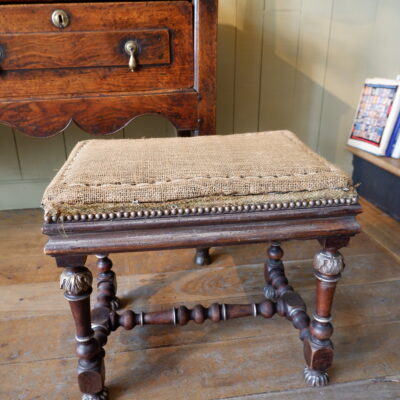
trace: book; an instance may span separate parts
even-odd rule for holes
[[[384,156],[396,124],[400,108],[400,81],[377,78],[366,80],[361,95],[355,118],[348,141],[349,145],[380,156]]]
[[[400,159],[400,129],[399,127],[399,132],[397,136],[396,142],[394,143],[393,150],[391,154],[392,159],[393,158]]]
[[[392,157],[394,150],[400,131],[400,112],[397,117],[397,120],[394,128],[389,141],[385,154],[388,157]]]

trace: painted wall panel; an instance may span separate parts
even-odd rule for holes
[[[262,1],[246,0],[238,0],[237,7],[236,29],[237,35],[235,65],[236,65],[235,76],[234,111],[234,132],[250,132],[258,130],[258,123],[260,98],[260,90],[262,50],[263,20],[264,3]]]
[[[13,130],[11,128],[4,126],[0,126],[0,191],[2,190],[1,187],[2,181],[7,181],[17,179],[21,179],[21,174],[19,164],[16,144]]]
[[[319,1],[321,0],[304,0],[301,14],[297,64],[296,69],[293,108],[293,123],[291,127],[305,143],[315,150],[317,146],[319,133],[326,67],[331,24],[331,17],[333,0]]]
[[[376,19],[373,34],[370,45],[370,50],[368,54],[367,72],[369,77],[382,76],[394,79],[400,72],[400,51],[398,51],[399,43],[400,31],[399,27],[400,23],[400,2],[397,0],[380,0],[378,4]]]
[[[273,10],[281,10],[279,11],[288,10],[300,10],[302,6],[302,0],[266,0],[266,8],[268,11]]]
[[[321,155],[338,164],[347,171],[351,172],[351,154],[344,150],[352,122],[354,118],[363,82],[368,76],[368,61],[370,49],[370,45],[373,35],[378,3],[378,0],[335,0],[332,15],[332,23],[327,62],[320,131],[317,150]]]
[[[49,138],[33,138],[16,131],[15,134],[18,150],[21,168],[22,180],[43,179],[50,179],[58,170],[62,165],[66,158],[64,139],[63,133]]]
[[[129,125],[125,127],[124,132],[124,138],[158,137],[171,137],[176,136],[176,130],[170,122],[166,119],[160,116],[156,115],[146,115],[135,118]]]
[[[263,53],[260,104],[259,130],[292,129],[294,120],[293,117],[294,95],[297,63],[300,15],[300,11],[288,11],[273,10],[265,12],[264,21]]]
[[[40,208],[42,196],[45,189],[48,184],[48,180],[43,181],[41,180],[20,180],[18,181],[2,182],[0,186],[0,210],[20,209],[29,208]]]
[[[235,70],[236,48],[236,38],[237,34],[236,27],[236,18],[237,0],[219,0],[219,7],[218,39],[217,48],[218,55],[217,66],[217,134],[234,133],[234,109],[235,87]]]

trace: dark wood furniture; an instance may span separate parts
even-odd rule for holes
[[[73,121],[86,132],[98,135],[111,134],[122,128],[136,117],[145,114],[158,114],[168,118],[176,128],[179,136],[215,134],[216,120],[216,44],[218,0],[184,0],[67,2],[24,0],[0,1],[0,122],[9,125],[30,136],[37,137],[48,137],[61,132]],[[194,257],[199,265],[208,262],[201,251]],[[134,43],[133,55],[127,47],[129,43]],[[131,68],[131,60],[136,66]]]
[[[356,199],[344,199],[336,201],[307,202],[296,204],[279,203],[262,207],[254,205],[211,209],[179,209],[174,216],[157,210],[133,217],[130,213],[124,214],[118,213],[87,216],[80,216],[61,221],[57,218],[46,220],[42,231],[50,238],[44,251],[55,258],[58,266],[63,268],[60,283],[69,302],[76,325],[79,387],[84,394],[83,399],[107,399],[107,391],[104,386],[104,346],[110,333],[120,327],[130,330],[137,326],[158,324],[185,325],[190,321],[201,324],[207,319],[216,322],[234,318],[260,315],[268,319],[276,313],[288,319],[299,332],[300,338],[303,342],[306,362],[305,375],[306,382],[313,386],[322,386],[328,383],[327,369],[331,366],[333,358],[331,311],[334,292],[344,266],[343,258],[338,250],[349,243],[349,238],[361,230],[354,217],[361,211]],[[128,310],[120,314],[116,312],[120,302],[116,296],[116,278],[108,253],[185,248],[198,248],[262,242],[271,241],[265,265],[265,301],[258,304],[213,304],[209,307],[197,306],[190,310],[183,306],[168,310],[146,313]],[[281,240],[319,239],[323,249],[315,256],[314,264],[317,292],[316,310],[311,319],[306,312],[306,305],[286,279],[282,257]],[[96,254],[98,258],[97,300],[91,313],[90,309],[90,295],[92,291],[92,274],[84,265],[88,254]]]
[[[110,134],[123,127],[136,116],[148,113],[160,114],[169,119],[182,135],[215,133],[215,85],[217,0],[194,0],[102,2],[62,2],[26,0],[0,1],[0,121],[17,128],[26,134],[37,137],[50,136],[62,131],[73,119],[84,131],[95,134]]]
[[[312,386],[322,386],[328,383],[327,371],[333,360],[331,312],[334,290],[344,268],[343,256],[338,251],[361,229],[355,218],[360,211],[356,194],[348,176],[306,147],[292,132],[275,131],[243,134],[184,138],[91,140],[78,143],[45,192],[42,203],[46,215],[42,232],[48,236],[45,253],[55,258],[58,266],[64,269],[59,282],[69,303],[76,325],[79,385],[85,399],[98,399],[107,396],[104,386],[104,346],[110,333],[121,326],[128,329],[147,324],[185,325],[190,321],[201,323],[208,319],[214,322],[248,316],[270,318],[276,313],[287,318],[300,332],[306,359],[305,380]],[[119,315],[116,279],[109,253],[197,248],[199,257],[206,261],[208,247],[271,242],[265,266],[265,301],[255,304],[213,304],[206,307],[199,305],[191,309],[181,306],[148,313],[130,309]],[[317,283],[317,305],[311,324],[304,302],[287,281],[282,260],[283,254],[280,241],[318,239],[324,248],[315,256],[314,266]],[[92,273],[84,266],[87,256],[92,254],[98,256],[97,300],[91,313]],[[291,158],[281,159],[288,152]]]

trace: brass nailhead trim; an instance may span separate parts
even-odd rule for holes
[[[358,196],[349,198],[310,200],[311,201],[281,202],[258,204],[250,204],[234,206],[222,206],[183,208],[176,208],[161,210],[149,210],[128,212],[124,211],[105,213],[88,214],[60,215],[46,216],[43,220],[47,223],[82,221],[105,220],[136,218],[157,218],[167,216],[199,215],[206,214],[240,213],[243,212],[253,212],[269,210],[291,209],[304,208],[324,207],[336,205],[349,205],[358,203]]]

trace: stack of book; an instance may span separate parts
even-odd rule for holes
[[[375,78],[366,80],[361,95],[355,118],[348,143],[349,145],[369,152],[379,156],[385,156],[395,158],[400,158],[400,80],[392,80]]]

